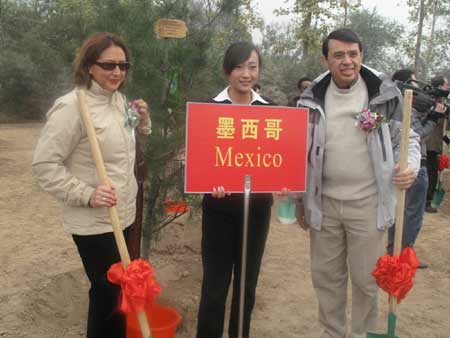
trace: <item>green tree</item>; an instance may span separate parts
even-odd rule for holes
[[[186,198],[182,193],[183,168],[180,161],[184,144],[184,128],[185,104],[187,100],[203,100],[209,97],[225,84],[220,65],[225,47],[235,40],[250,40],[250,28],[258,24],[258,17],[253,13],[251,0],[50,0],[18,1],[0,1],[0,78],[0,103],[3,113],[14,116],[41,118],[54,99],[73,87],[71,72],[71,63],[82,41],[90,34],[96,31],[110,31],[123,36],[132,52],[132,69],[128,77],[124,93],[130,98],[142,97],[150,104],[153,124],[153,133],[146,143],[146,157],[149,173],[144,249],[144,255],[148,254],[149,244],[164,218],[163,203],[167,198]],[[174,18],[184,20],[190,29],[186,39],[158,39],[153,32],[153,26],[158,18]]]
[[[375,9],[371,11],[364,9],[360,9],[351,13],[349,19],[349,27],[359,34],[362,41],[364,49],[364,63],[378,70],[383,71],[388,74],[397,69],[402,67],[401,59],[397,56],[402,54],[398,49],[398,37],[404,34],[404,27],[393,21],[389,20],[377,13]]]
[[[291,8],[281,8],[275,12],[279,15],[286,15],[290,14],[295,16],[294,24],[296,28],[296,37],[301,43],[301,62],[307,65],[314,64],[317,49],[320,48],[321,42],[326,35],[336,26],[346,26],[348,14],[352,11],[360,7],[360,0],[296,0]]]
[[[411,32],[410,39],[415,38],[416,42],[414,48],[410,46],[406,49],[410,58],[414,60],[414,67],[417,75],[421,78],[426,79],[434,73],[440,72],[449,67],[450,60],[448,57],[448,43],[448,37],[450,33],[449,17],[450,13],[450,2],[446,0],[408,0],[407,3],[410,10],[409,21],[417,26],[417,30]]]
[[[263,57],[263,66],[260,78],[260,82],[264,94],[271,98],[277,103],[281,105],[286,105],[289,99],[298,95],[297,83],[300,78],[306,76],[314,78],[326,69],[323,66],[320,62],[320,49],[314,50],[314,56],[311,55],[311,62],[308,64],[303,63],[301,58],[302,52],[302,46],[296,38],[296,29],[292,25],[282,26],[278,24],[274,24],[265,27],[263,31],[263,39],[261,45],[261,50]]]

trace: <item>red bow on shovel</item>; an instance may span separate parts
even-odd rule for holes
[[[136,270],[140,270],[142,263],[138,262],[137,263],[131,262],[129,254],[123,234],[117,210],[115,206],[109,208],[109,212],[115,239],[121,259],[121,263],[117,263],[123,266],[123,271],[113,265],[112,275],[119,280],[122,287],[125,285],[125,292],[122,288],[122,306],[127,309],[132,309],[136,311],[139,324],[143,338],[151,338],[150,329],[146,315],[141,305],[144,301],[141,296],[145,299],[153,299],[156,295],[156,291],[159,291],[159,286],[156,288],[152,278],[148,278],[148,266],[146,272],[135,274]],[[81,116],[86,130],[101,185],[102,184],[110,186],[110,182],[107,176],[103,159],[93,125],[86,102],[85,94],[83,90],[78,90],[77,94]],[[139,290],[136,297],[136,290]],[[129,279],[134,282],[129,283]]]
[[[125,270],[121,262],[113,264],[107,272],[107,277],[110,282],[121,286],[121,293],[120,310],[125,313],[137,313],[144,310],[155,301],[156,297],[162,290],[154,278],[153,273],[153,269],[149,263],[141,259],[136,259],[129,264]]]
[[[379,287],[385,291],[391,296],[395,297],[398,305],[413,285],[413,281],[419,262],[414,251],[411,247],[408,247],[402,250],[400,256],[392,256],[387,254],[379,258],[375,270],[371,273],[374,276]]]
[[[404,298],[406,294],[413,286],[413,278],[419,263],[412,248],[405,248],[400,254],[402,243],[405,200],[405,189],[397,189],[396,223],[394,249],[393,256],[385,255],[379,258],[375,270],[371,273],[376,279],[378,286],[387,292],[389,297],[388,334],[382,334],[368,333],[366,338],[398,338],[395,334],[396,322],[397,318],[396,313],[396,305]],[[411,110],[412,104],[412,90],[405,90],[403,112],[402,131],[400,149],[400,172],[404,171],[407,167],[408,163],[408,150]]]

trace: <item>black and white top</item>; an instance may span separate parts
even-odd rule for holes
[[[218,209],[225,211],[230,210],[235,210],[243,209],[243,204],[244,194],[240,193],[232,193],[231,195],[223,198],[215,198],[210,194],[204,194],[203,207],[219,210]],[[251,208],[270,208],[273,203],[273,197],[271,193],[251,193],[250,204]],[[228,92],[229,87],[227,87],[216,96],[207,101],[208,103],[229,104],[233,104]],[[251,89],[252,97],[250,105],[265,105],[272,106],[276,105],[272,100],[265,97],[264,98]]]

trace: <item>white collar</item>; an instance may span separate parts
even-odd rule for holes
[[[228,90],[230,86],[227,86],[226,88],[215,97],[213,99],[214,101],[218,102],[229,101],[231,104],[232,102],[232,101],[229,95]],[[258,94],[252,89],[251,88],[252,101],[251,99],[250,105],[254,103],[256,101],[258,101],[264,104],[268,104],[270,103],[265,100]]]

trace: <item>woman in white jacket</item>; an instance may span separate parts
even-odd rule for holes
[[[42,188],[52,194],[63,203],[64,230],[72,235],[91,285],[89,296],[90,301],[87,331],[87,338],[113,337],[125,338],[125,319],[117,310],[120,288],[108,282],[106,272],[113,263],[121,260],[116,246],[109,217],[108,208],[116,204],[126,239],[128,235],[128,229],[135,219],[137,185],[134,173],[135,151],[135,129],[142,134],[150,134],[151,127],[147,105],[142,99],[133,102],[140,117],[130,116],[125,97],[118,91],[122,86],[130,66],[128,49],[120,37],[110,33],[100,32],[92,35],[84,42],[74,62],[75,80],[76,88],[67,94],[57,99],[47,114],[47,120],[36,147],[32,165],[33,173]],[[111,182],[111,187],[100,184],[87,136],[80,114],[76,91],[83,90],[86,94],[87,104],[91,115],[105,163],[107,174]]]

